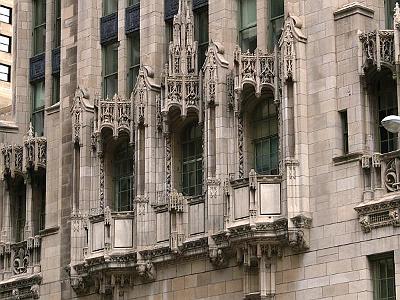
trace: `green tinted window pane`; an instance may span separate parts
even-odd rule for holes
[[[256,0],[241,0],[241,13],[240,11],[241,17],[241,28],[245,28],[250,26],[256,24]]]
[[[385,0],[385,11],[386,29],[394,30],[393,29],[393,21],[394,11],[395,5],[397,0]]]
[[[105,46],[104,49],[104,59],[105,75],[108,75],[114,73],[118,71],[118,48],[117,44],[110,44],[112,45]]]
[[[34,131],[35,132],[37,136],[43,136],[44,130],[44,111],[42,110],[32,114],[32,124]]]
[[[140,36],[139,31],[135,31],[130,38],[130,66],[132,66],[136,65],[140,63]]]
[[[44,83],[45,82],[41,81],[37,83],[36,82],[33,88],[33,107],[34,111],[35,111],[40,108],[44,107]]]
[[[285,15],[284,14],[284,1],[282,0],[270,0],[270,14],[271,18],[274,18]]]
[[[46,1],[44,0],[35,0],[34,5],[34,15],[35,13],[34,19],[34,23],[35,27],[42,24],[46,23]]]
[[[103,15],[108,15],[112,13],[117,12],[118,8],[118,0],[103,0]]]
[[[241,45],[241,49],[244,51],[250,50],[248,51],[253,52],[257,47],[257,28],[255,27],[254,27],[241,31],[240,37]]]
[[[129,6],[137,4],[141,1],[137,0],[129,0],[128,3]]]
[[[36,55],[44,52],[45,50],[46,31],[46,29],[45,25],[43,25],[34,29],[34,55]]]
[[[111,99],[118,91],[118,80],[117,75],[111,75],[113,76],[106,77],[104,81],[105,87],[105,97]]]
[[[52,104],[54,104],[60,101],[60,77],[58,76],[53,76],[52,93]]]
[[[116,201],[115,210],[121,211],[132,210],[132,203],[131,203],[133,192],[133,149],[129,145],[127,140],[119,145],[115,151],[113,163],[114,171],[113,178],[114,176],[115,187]]]

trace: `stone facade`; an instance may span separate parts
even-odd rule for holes
[[[378,299],[376,259],[385,259],[394,265],[390,291],[400,296],[399,144],[394,136],[385,137],[378,125],[381,111],[395,113],[399,106],[400,8],[396,7],[393,17],[383,1],[344,1],[285,0],[280,40],[271,45],[270,1],[256,0],[257,49],[249,52],[239,47],[240,0],[148,0],[129,5],[127,0],[61,0],[61,40],[56,48],[57,1],[46,0],[45,51],[32,56],[35,6],[40,1],[20,0],[15,2],[13,17],[18,43],[14,43],[13,96],[12,121],[0,121],[0,299],[272,299],[276,300],[321,299],[329,300]],[[258,171],[255,117],[262,107],[275,113],[268,121],[275,140],[276,166],[270,154],[268,172]],[[107,76],[105,47],[116,43],[118,65],[115,73],[117,93],[112,97],[105,95]],[[43,137],[32,125],[33,88],[40,81],[44,82]],[[206,8],[208,15],[208,45],[204,63],[200,66],[198,14]],[[129,93],[132,46],[132,33],[140,33],[140,63],[133,91]],[[103,11],[111,2],[118,3],[117,11],[104,15]],[[53,87],[58,77],[60,83],[58,101]],[[390,96],[396,105],[381,107]]]

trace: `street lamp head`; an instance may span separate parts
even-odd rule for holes
[[[400,116],[394,115],[390,115],[386,117],[381,121],[381,123],[384,128],[390,132],[395,133],[400,132]]]

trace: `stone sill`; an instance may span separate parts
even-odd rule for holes
[[[333,157],[333,163],[335,166],[353,162],[360,161],[363,155],[363,153],[357,152],[352,152],[354,153],[349,153],[344,155]]]
[[[10,132],[17,133],[19,128],[14,121],[6,121],[0,120],[0,132]]]
[[[39,231],[41,237],[51,236],[52,235],[57,234],[59,230],[59,226],[55,226],[47,228],[46,228],[42,230]]]
[[[58,102],[56,103],[51,106],[47,108],[46,107],[46,111],[47,115],[50,115],[56,113],[60,111],[60,102]]]

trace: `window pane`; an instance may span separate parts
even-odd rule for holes
[[[10,81],[10,77],[11,67],[7,65],[1,64],[0,65],[0,80],[3,81],[9,82]]]
[[[241,27],[242,29],[256,24],[256,0],[241,0]]]
[[[59,75],[54,75],[53,78],[52,95],[52,104],[54,104],[60,101],[60,79]]]
[[[396,0],[385,0],[385,13],[386,25],[386,29],[390,29],[393,30],[393,21],[394,11]]]
[[[137,0],[129,0],[128,3],[129,6],[137,4],[141,1]]]
[[[284,15],[284,1],[282,0],[271,0],[270,3],[271,13],[270,11],[271,18],[279,17]]]
[[[121,211],[132,210],[133,182],[133,149],[129,145],[127,141],[125,141],[118,145],[114,153],[113,168],[114,166],[113,174],[115,185],[115,189],[116,199],[115,208],[117,211]]]
[[[34,131],[35,132],[37,136],[43,136],[44,122],[44,111],[42,110],[32,114],[32,124]]]
[[[118,0],[105,0],[103,1],[104,11],[104,16],[112,13],[117,12],[118,8]]]
[[[34,17],[34,22],[35,27],[40,25],[46,23],[46,1],[44,0],[35,0],[34,9],[35,16]]]
[[[34,88],[34,93],[33,97],[34,97],[33,105],[34,111],[35,111],[40,108],[44,107],[44,83],[45,82],[41,81],[37,83],[35,83]]]
[[[34,29],[34,55],[36,55],[44,52],[45,51],[45,47],[46,31],[45,25],[43,25]]]
[[[255,27],[253,27],[242,31],[240,41],[241,39],[241,47],[242,51],[246,51],[249,50],[250,52],[254,52],[254,51],[257,47],[257,28]]]

